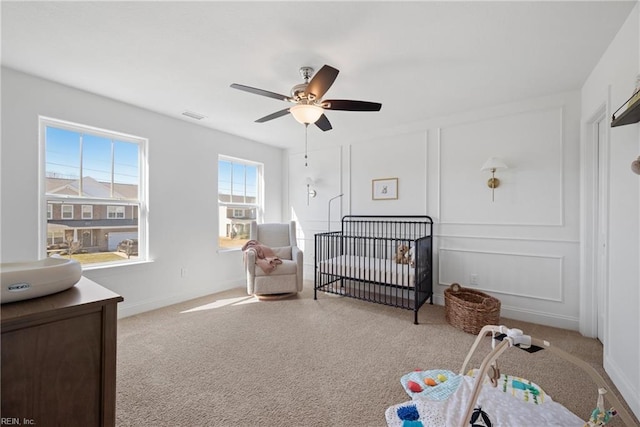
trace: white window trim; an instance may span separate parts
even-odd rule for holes
[[[93,205],[89,205],[85,204],[86,205],[81,205],[81,219],[93,219]],[[85,208],[89,208],[88,213],[90,215],[86,216],[85,215]]]
[[[53,204],[49,203],[47,203],[47,220],[53,219]]]
[[[56,199],[46,195],[45,135],[47,126],[56,127],[73,131],[81,130],[98,134],[104,134],[119,139],[137,143],[139,148],[138,165],[139,178],[138,193],[138,217],[138,236],[139,240],[138,259],[134,261],[126,260],[101,264],[90,264],[83,266],[83,270],[91,270],[103,268],[110,268],[119,266],[152,261],[149,257],[148,238],[149,231],[148,218],[148,185],[149,181],[148,168],[148,139],[134,135],[119,132],[61,120],[39,115],[39,150],[38,154],[39,168],[39,187],[38,192],[40,199],[38,215],[38,225],[39,247],[41,259],[46,257],[47,233],[47,217],[46,212],[48,199]],[[134,204],[125,202],[117,204]],[[65,198],[70,201],[75,198]],[[62,196],[61,201],[66,200]]]
[[[63,204],[62,206],[61,204],[61,219],[64,220],[73,220],[74,218],[74,205],[67,204]],[[65,208],[70,208],[70,217],[65,216]],[[69,213],[68,209],[67,209],[67,213]]]
[[[124,205],[108,205],[107,208],[107,219],[126,219],[126,210]],[[122,217],[117,216],[121,213]],[[120,210],[123,212],[119,212]],[[113,216],[110,214],[114,214]],[[109,211],[112,210],[112,212]],[[113,209],[110,208],[115,208]]]

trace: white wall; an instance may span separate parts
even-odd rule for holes
[[[630,163],[640,155],[640,125],[633,124],[608,129],[609,163],[609,197],[608,220],[609,236],[608,292],[605,296],[606,307],[604,367],[636,415],[640,417],[640,316],[638,308],[640,304],[640,176],[631,173]],[[637,5],[585,83],[582,89],[583,150],[587,156],[592,151],[588,122],[597,110],[604,104],[608,117],[632,95],[637,77],[640,72],[640,28],[639,21],[640,7]],[[586,164],[584,168],[585,198],[589,199],[589,179],[595,171]],[[593,294],[593,289],[589,280],[584,280],[586,296]]]
[[[2,72],[1,231],[1,262],[38,259],[40,253],[38,245],[38,116],[41,115],[149,138],[149,241],[150,263],[84,271],[85,276],[122,295],[125,300],[119,307],[120,316],[129,315],[233,287],[243,286],[245,282],[241,252],[217,252],[217,158],[221,154],[265,163],[265,221],[282,221],[282,150],[219,132],[180,120],[157,114],[126,104],[3,68]],[[181,268],[187,268],[187,277],[181,277]]]
[[[579,154],[580,105],[579,93],[574,91],[402,126],[376,138],[356,141],[310,153],[310,160],[319,163],[319,179],[332,182],[308,207],[301,205],[304,192],[300,178],[304,171],[300,152],[294,149],[289,156],[290,200],[304,235],[306,278],[313,279],[313,234],[327,230],[327,196],[344,192],[341,214],[427,214],[435,220],[435,302],[442,304],[444,289],[455,281],[469,287],[472,273],[478,278],[477,288],[502,299],[502,316],[577,330],[579,326]],[[399,177],[399,200],[372,201],[371,196],[371,179]],[[479,170],[490,156],[501,157],[510,168],[496,173],[503,183],[495,192],[495,202],[491,202],[491,190],[485,185],[490,173]],[[332,210],[332,230],[340,228],[334,206]]]

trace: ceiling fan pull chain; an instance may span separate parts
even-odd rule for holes
[[[304,155],[305,161],[305,167],[309,166],[308,165],[307,160],[307,150],[308,144],[307,140],[308,138],[308,123],[305,123],[305,157]]]

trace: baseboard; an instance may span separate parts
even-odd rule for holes
[[[518,320],[548,326],[577,331],[579,330],[579,319],[576,317],[567,316],[551,313],[508,306],[501,304],[501,318]],[[434,304],[440,305],[444,305],[444,295],[440,294],[441,295],[434,295]]]
[[[185,293],[178,294],[163,298],[146,300],[135,304],[127,304],[126,300],[118,305],[118,317],[119,319],[131,316],[183,302],[215,293],[239,287],[247,286],[244,282],[239,282],[236,281],[224,283],[222,287],[217,287],[214,290],[210,287],[202,288]]]
[[[625,376],[621,369],[608,358],[605,351],[603,362],[604,368],[611,380],[618,390],[637,418],[640,419],[640,395],[638,391],[635,391],[633,386],[629,381],[627,376]]]

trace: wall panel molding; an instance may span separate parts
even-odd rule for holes
[[[440,248],[438,259],[438,283],[443,286],[447,286],[456,281],[464,286],[487,292],[523,298],[559,302],[564,302],[564,256],[523,253],[446,248]],[[474,286],[470,285],[472,275],[476,276],[478,284]]]
[[[453,124],[438,129],[438,215],[441,224],[464,225],[558,226],[565,226],[564,188],[565,182],[564,160],[565,142],[564,107],[555,105],[545,108],[538,108]],[[504,157],[510,169],[497,172],[497,177],[502,179],[502,186],[495,190],[497,203],[492,203],[490,193],[485,184],[488,174],[479,172],[483,162],[490,156]],[[447,148],[456,161],[447,160]],[[456,198],[447,198],[447,194],[455,191]],[[542,200],[543,205],[536,205],[538,200]],[[530,213],[538,211],[538,216]]]
[[[466,235],[458,234],[434,233],[434,237],[447,238],[467,239],[488,240],[520,241],[527,242],[536,242],[552,243],[565,244],[580,245],[580,240],[556,239],[546,239],[526,237],[491,236]]]

